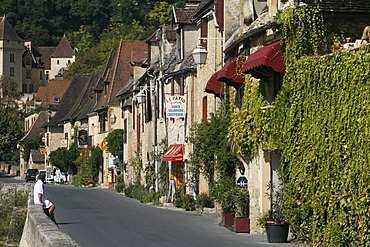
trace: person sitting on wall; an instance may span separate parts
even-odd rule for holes
[[[55,206],[50,200],[46,199],[45,192],[44,194],[44,189],[45,173],[40,173],[34,187],[34,204],[37,205],[41,205],[43,208],[45,214],[57,225],[54,215]]]
[[[246,177],[244,176],[245,170],[244,165],[241,163],[239,167],[239,170],[241,175],[237,180],[237,185],[242,187],[247,188],[248,186],[248,181]]]

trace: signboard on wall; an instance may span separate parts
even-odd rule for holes
[[[169,118],[185,118],[186,112],[186,99],[184,95],[166,95],[165,97],[166,113],[166,117]]]

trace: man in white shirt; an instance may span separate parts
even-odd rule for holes
[[[55,208],[55,205],[49,200],[47,200],[44,191],[44,186],[43,186],[45,179],[45,173],[40,173],[42,174],[39,174],[37,182],[35,183],[34,190],[34,201],[35,205],[42,205],[45,213],[54,223],[56,223],[53,212],[54,212]]]

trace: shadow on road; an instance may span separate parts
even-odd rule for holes
[[[58,225],[69,225],[76,224],[80,224],[83,222],[58,222]]]

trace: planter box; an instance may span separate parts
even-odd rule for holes
[[[282,224],[272,224],[268,223],[265,225],[266,229],[267,238],[269,243],[286,243],[287,241],[289,229],[289,225],[288,223]]]
[[[250,233],[250,220],[249,218],[241,217],[235,217],[234,220],[234,232],[237,233]]]
[[[227,213],[223,213],[223,226],[229,227],[227,226],[233,226],[234,224],[234,216],[235,218],[234,214]]]

